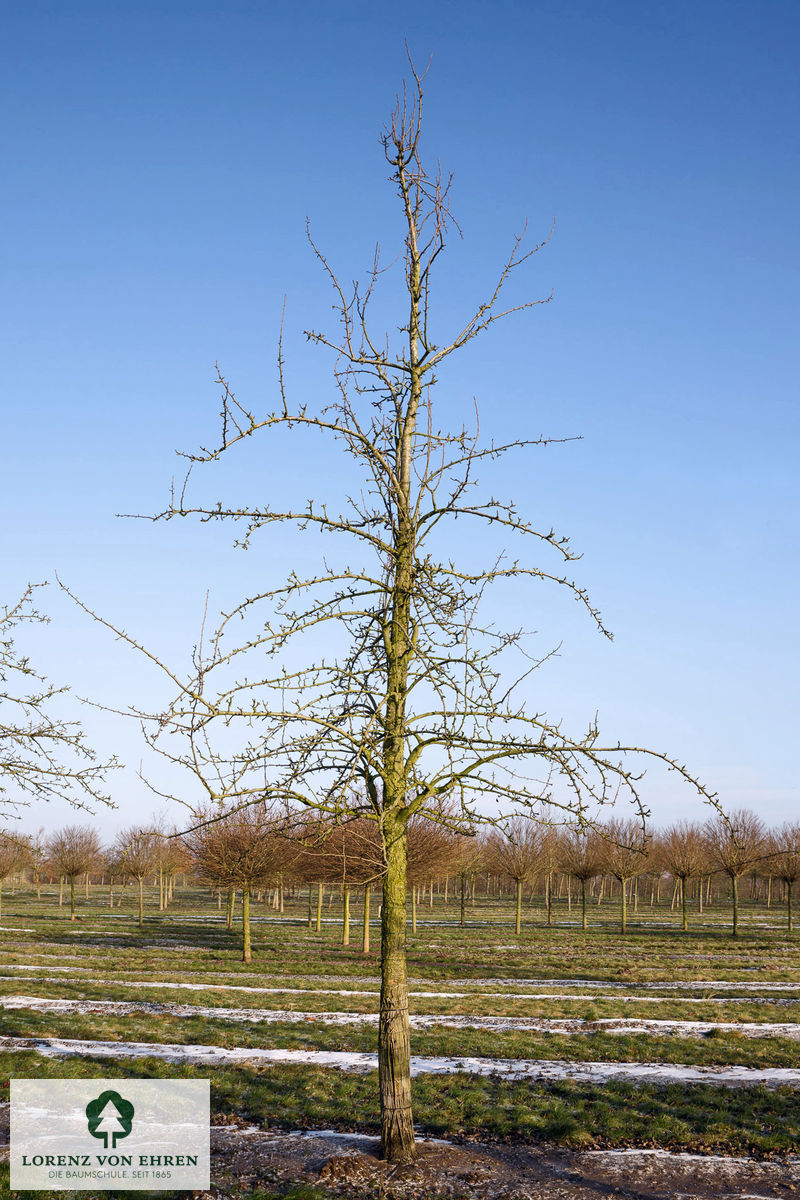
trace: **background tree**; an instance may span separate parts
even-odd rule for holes
[[[2,915],[2,897],[3,889],[6,879],[12,877],[25,868],[30,862],[30,850],[29,839],[4,829],[0,834],[0,915]]]
[[[649,836],[645,833],[642,823],[633,819],[613,818],[605,824],[602,831],[604,840],[602,859],[602,868],[620,883],[621,893],[620,930],[624,936],[627,931],[627,900],[626,891],[628,884],[647,869],[650,846]]]
[[[302,876],[320,887],[326,882],[341,889],[343,905],[342,922],[342,944],[346,946],[350,944],[350,908],[351,892],[354,887],[364,888],[364,936],[367,952],[369,948],[369,901],[367,891],[382,875],[383,867],[380,843],[374,821],[356,818],[342,822],[317,821],[311,826],[301,822],[303,833]],[[317,908],[318,922],[321,916],[321,899]]]
[[[432,886],[432,880],[447,873],[452,867],[457,850],[457,835],[440,822],[448,817],[443,813],[437,821],[426,815],[416,815],[408,822],[407,883],[411,889],[412,901],[412,931],[416,933],[416,920],[417,916],[416,893],[426,883]]]
[[[26,801],[23,797],[65,799],[76,808],[91,808],[93,802],[111,803],[103,788],[105,772],[118,764],[114,759],[101,765],[88,745],[80,723],[62,720],[54,711],[56,698],[67,691],[50,683],[33,668],[28,658],[18,652],[14,639],[15,632],[22,623],[48,621],[33,605],[33,586],[28,586],[20,599],[12,605],[0,607],[0,803],[11,809]]]
[[[37,899],[41,899],[41,873],[45,866],[47,857],[46,839],[44,827],[40,827],[35,834],[28,837],[29,857],[33,880],[37,893]]]
[[[242,891],[242,961],[251,962],[250,890],[276,878],[287,858],[287,841],[276,834],[274,817],[262,802],[224,815],[213,812],[199,814],[203,823],[185,835],[183,841],[193,859],[197,875],[217,886]]]
[[[663,866],[679,884],[680,890],[682,918],[682,929],[688,932],[687,881],[702,873],[707,855],[707,849],[701,827],[696,823],[683,820],[672,824],[658,836],[656,850],[657,856]]]
[[[604,844],[597,831],[591,828],[574,828],[563,831],[559,840],[558,856],[561,869],[569,876],[578,880],[580,886],[581,908],[581,925],[583,930],[587,929],[586,886],[587,882],[601,874],[604,867]]]
[[[144,924],[144,879],[154,872],[157,866],[163,834],[152,827],[132,826],[122,831],[118,834],[114,844],[115,856],[121,870],[126,876],[137,881],[138,887],[138,923],[140,930]]]
[[[188,455],[192,469],[236,454],[274,432],[323,436],[344,453],[341,495],[331,494],[339,478],[332,467],[307,501],[254,504],[190,498],[184,486],[160,516],[238,521],[243,545],[279,521],[346,541],[339,558],[334,547],[316,570],[264,589],[228,611],[198,649],[188,678],[154,657],[177,688],[166,712],[132,714],[150,723],[150,745],[194,773],[208,803],[237,804],[262,795],[266,779],[273,797],[314,807],[335,820],[367,816],[377,824],[382,852],[381,977],[378,1047],[382,1155],[396,1162],[414,1157],[406,955],[408,822],[417,814],[437,819],[444,798],[460,804],[461,820],[478,824],[483,799],[517,814],[549,800],[576,814],[623,791],[638,805],[638,777],[625,757],[642,748],[602,743],[595,725],[574,736],[538,711],[527,712],[520,689],[535,663],[523,631],[499,631],[480,605],[494,583],[549,581],[575,598],[606,633],[584,589],[565,573],[574,556],[567,539],[520,516],[513,503],[475,494],[478,473],[504,455],[548,442],[526,430],[504,445],[481,438],[471,397],[448,429],[434,410],[436,378],[449,360],[502,319],[544,301],[503,302],[508,284],[540,246],[525,252],[520,234],[485,299],[449,334],[434,317],[430,288],[453,223],[449,209],[449,179],[425,169],[421,156],[422,81],[412,67],[413,81],[398,100],[383,136],[383,148],[399,204],[403,243],[399,338],[373,329],[370,302],[386,275],[377,253],[367,281],[347,290],[313,240],[314,253],[330,279],[340,323],[338,336],[310,329],[309,341],[333,353],[334,391],[327,408],[290,400],[279,349],[279,396],[272,410],[259,414],[238,399],[222,374],[221,434],[216,444]],[[483,523],[489,536],[502,533],[502,543],[476,564],[477,539],[455,541],[465,522]],[[508,541],[518,542],[519,556],[504,557]],[[688,778],[685,769],[665,755],[656,755]],[[547,557],[540,565],[532,558],[534,545]],[[320,632],[325,636],[325,653],[317,658]]]
[[[475,835],[459,833],[454,847],[453,864],[453,869],[459,881],[460,917],[460,925],[465,927],[466,919],[466,900],[468,887],[473,886],[475,875],[482,862],[485,849],[485,840]]]
[[[89,826],[72,826],[63,828],[49,837],[46,844],[48,860],[53,866],[58,875],[69,880],[70,888],[70,920],[75,921],[75,882],[78,877],[93,869],[102,859],[102,848],[98,834]]]
[[[728,814],[719,812],[705,824],[704,831],[711,868],[727,875],[731,882],[732,892],[732,936],[738,936],[739,910],[739,879],[753,866],[764,858],[766,851],[766,830],[760,818],[750,810],[740,809]]]
[[[518,936],[521,931],[523,885],[532,881],[541,868],[543,835],[541,826],[525,816],[509,819],[501,829],[493,830],[486,842],[484,861],[489,870],[508,877],[514,881],[516,896],[515,919],[515,932]]]
[[[793,887],[800,875],[800,824],[786,823],[770,839],[771,860],[775,874],[784,884],[786,889],[787,923],[788,932],[793,930]]]

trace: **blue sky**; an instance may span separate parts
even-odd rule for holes
[[[428,3],[404,18],[399,5],[166,2],[10,3],[3,5],[2,140],[8,180],[3,196],[2,600],[57,571],[86,601],[163,652],[181,659],[195,636],[207,588],[213,609],[316,551],[281,532],[243,557],[224,529],[120,520],[118,512],[153,512],[165,504],[176,449],[211,439],[218,407],[213,362],[219,360],[240,397],[258,407],[274,395],[276,338],[285,295],[288,375],[294,396],[326,396],[326,358],[308,349],[301,330],[330,323],[330,295],[305,242],[305,218],[345,279],[367,268],[376,240],[392,258],[402,232],[377,137],[406,69],[404,38],[419,64],[434,56],[427,84],[425,147],[454,176],[453,207],[465,237],[451,242],[436,287],[437,313],[445,332],[481,297],[525,219],[536,241],[556,222],[555,235],[517,286],[519,299],[555,292],[553,303],[512,319],[463,355],[439,386],[446,412],[479,403],[483,429],[501,435],[581,435],[583,440],[508,462],[501,484],[538,523],[567,532],[584,555],[577,572],[617,637],[608,646],[568,601],[544,593],[508,595],[505,615],[512,626],[532,618],[545,646],[561,641],[561,654],[537,678],[535,703],[579,726],[598,711],[609,737],[670,750],[732,805],[750,804],[775,822],[797,815],[797,593],[798,53],[800,9],[790,2]],[[157,701],[160,681],[52,589],[42,598],[53,622],[26,639],[41,669],[108,704]],[[131,765],[113,781],[118,812],[100,819],[107,829],[139,819],[154,806],[133,772],[142,754],[135,728],[87,709],[81,717],[102,752],[116,751]],[[327,470],[319,448],[302,446],[296,457],[263,447],[262,457],[211,484],[266,501]],[[653,776],[644,787],[658,821],[698,812],[696,802],[670,779]],[[66,810],[38,806],[24,817],[28,826],[69,818]]]

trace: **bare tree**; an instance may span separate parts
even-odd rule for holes
[[[429,815],[416,814],[408,823],[407,872],[407,883],[410,887],[412,899],[412,932],[417,932],[417,909],[416,898],[420,887],[426,882],[430,883],[432,878],[446,874],[456,860],[458,849],[458,836],[442,822],[447,821],[447,813],[441,812],[437,821]]]
[[[152,873],[157,866],[160,848],[163,838],[161,832],[150,827],[132,826],[120,832],[115,841],[115,857],[123,874],[137,881],[138,887],[138,923],[140,930],[144,924],[144,879]]]
[[[250,896],[252,888],[274,879],[287,859],[287,840],[276,835],[274,819],[263,803],[226,814],[205,812],[206,820],[184,836],[183,841],[193,859],[198,875],[214,885],[242,891],[242,962],[251,962]]]
[[[7,878],[12,877],[30,863],[30,840],[24,837],[14,834],[7,830],[2,830],[0,834],[0,915],[2,915],[2,898],[3,886]]]
[[[719,812],[705,824],[704,831],[712,868],[728,876],[732,887],[732,936],[738,936],[739,913],[739,880],[748,870],[766,857],[766,830],[760,818],[750,810],[741,809],[728,814]]]
[[[261,415],[238,398],[220,371],[221,433],[216,444],[189,454],[190,470],[237,454],[275,432],[310,433],[344,452],[345,494],[326,498],[336,476],[315,480],[315,494],[305,502],[247,504],[190,498],[187,481],[157,518],[195,517],[240,523],[242,547],[279,522],[346,540],[341,557],[241,601],[198,646],[189,679],[128,638],[172,679],[176,698],[164,713],[133,713],[148,724],[150,745],[193,772],[208,803],[247,804],[268,789],[275,799],[315,807],[335,820],[366,816],[377,824],[382,852],[381,986],[378,1046],[382,1155],[397,1163],[414,1157],[406,954],[408,822],[419,813],[438,819],[443,799],[452,798],[461,810],[454,827],[480,824],[483,799],[517,814],[549,801],[578,816],[622,791],[639,806],[638,778],[628,755],[649,753],[689,779],[686,769],[666,756],[612,741],[604,746],[594,724],[574,737],[540,712],[526,710],[522,688],[539,661],[522,630],[499,631],[480,604],[495,583],[552,583],[581,605],[603,634],[607,633],[585,590],[566,573],[575,556],[567,539],[520,516],[512,502],[475,494],[478,472],[502,457],[550,442],[527,429],[506,444],[482,438],[471,400],[450,429],[442,427],[434,405],[436,378],[452,358],[501,320],[547,300],[504,301],[509,283],[544,243],[525,251],[521,233],[483,301],[450,333],[440,328],[431,309],[432,283],[450,232],[458,230],[449,210],[450,179],[426,170],[421,159],[422,80],[412,66],[413,81],[398,100],[383,136],[383,148],[399,204],[403,235],[401,337],[375,332],[370,302],[385,273],[378,252],[366,282],[347,290],[321,249],[310,243],[331,284],[340,323],[338,336],[310,329],[307,338],[333,354],[334,395],[327,408],[290,400],[281,348],[278,355],[279,394],[275,407]],[[453,541],[466,522],[481,523],[504,539],[486,563],[475,563],[475,544]],[[304,638],[325,634],[325,654],[304,648]],[[242,741],[230,746],[238,725]]]
[[[770,838],[771,861],[775,874],[786,886],[787,928],[791,933],[793,927],[793,887],[800,875],[800,824],[786,823]]]
[[[558,858],[562,871],[579,881],[581,900],[581,925],[583,930],[587,929],[586,886],[587,882],[601,874],[604,868],[604,848],[603,840],[593,828],[576,828],[563,831],[559,839]]]
[[[21,797],[65,799],[76,808],[90,809],[94,801],[110,804],[109,798],[102,789],[105,772],[119,764],[114,759],[101,765],[87,742],[80,724],[62,719],[54,710],[56,698],[68,690],[52,684],[34,669],[28,658],[18,652],[13,638],[20,624],[46,622],[47,618],[33,606],[33,586],[28,586],[20,599],[10,606],[0,606],[0,802],[10,809],[29,802]]]
[[[620,883],[621,893],[620,932],[625,935],[627,931],[627,901],[626,890],[629,882],[637,877],[647,869],[650,849],[650,838],[644,831],[642,823],[633,819],[613,818],[604,825],[603,834],[605,841],[602,858],[603,868]]]
[[[518,936],[521,932],[523,885],[530,882],[537,874],[542,863],[543,833],[540,825],[527,817],[515,817],[505,823],[501,829],[494,830],[490,835],[486,844],[485,863],[490,870],[507,876],[514,881],[516,891],[515,932]]]
[[[664,867],[680,885],[682,920],[682,929],[688,932],[687,883],[689,879],[702,874],[707,854],[707,850],[701,827],[694,822],[680,821],[670,826],[659,835],[657,842],[657,855]]]
[[[365,953],[369,948],[369,890],[383,875],[383,865],[380,841],[374,821],[357,818],[341,822],[329,821],[301,822],[299,828],[301,835],[302,849],[298,862],[298,868],[304,879],[319,886],[329,883],[341,888],[343,905],[342,922],[342,945],[350,945],[350,910],[351,892],[354,887],[364,888],[364,926],[363,937],[366,942]],[[318,923],[321,917],[321,901],[318,905]]]
[[[88,826],[68,826],[50,836],[47,841],[47,856],[58,875],[69,880],[70,886],[70,920],[75,921],[75,879],[91,870],[101,861],[102,851],[100,840],[95,830]]]

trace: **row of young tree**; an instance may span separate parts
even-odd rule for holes
[[[781,886],[789,931],[793,926],[793,888],[800,875],[800,825],[786,824],[772,831],[749,810],[716,816],[703,824],[683,820],[650,835],[637,820],[616,818],[587,828],[559,828],[521,816],[470,836],[420,816],[409,823],[407,880],[412,931],[416,932],[419,897],[450,899],[450,885],[460,901],[462,925],[470,897],[474,903],[479,878],[486,894],[514,897],[516,934],[521,931],[525,891],[542,898],[548,924],[552,924],[554,903],[565,898],[571,911],[575,883],[583,928],[587,928],[589,898],[619,897],[621,933],[626,933],[629,904],[639,907],[639,881],[649,881],[650,906],[660,902],[664,878],[672,882],[671,908],[680,907],[683,930],[689,929],[689,905],[694,898],[700,912],[718,897],[718,881],[725,880],[732,907],[732,933],[738,935],[741,880],[749,879],[751,897],[772,899],[774,881]],[[325,888],[342,896],[342,944],[350,945],[352,893],[358,890],[362,897],[362,950],[370,952],[371,894],[386,870],[376,823],[362,818],[339,824],[311,813],[277,814],[261,803],[222,815],[206,814],[193,830],[182,834],[156,826],[127,828],[106,847],[90,826],[68,826],[48,836],[22,837],[6,832],[0,835],[0,912],[4,881],[28,873],[39,892],[42,879],[59,882],[59,904],[68,883],[71,919],[75,920],[76,883],[94,878],[107,883],[112,907],[115,884],[137,883],[139,925],[144,925],[144,882],[151,877],[159,887],[159,909],[165,909],[173,896],[176,877],[183,875],[227,898],[227,925],[231,927],[236,895],[241,894],[243,959],[251,960],[250,906],[253,892],[283,912],[285,895],[308,886],[308,927],[321,928]]]

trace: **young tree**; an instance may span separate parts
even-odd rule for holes
[[[144,924],[144,879],[153,872],[157,865],[163,835],[158,831],[150,827],[132,826],[120,832],[115,841],[115,857],[123,874],[137,881],[138,887],[138,923],[140,930]]]
[[[764,859],[766,852],[766,830],[760,818],[750,810],[740,809],[728,814],[719,812],[705,824],[704,831],[712,868],[728,876],[732,887],[732,936],[738,936],[739,911],[739,880],[751,867]]]
[[[276,835],[274,819],[263,803],[226,814],[208,812],[200,815],[201,823],[183,837],[184,844],[192,857],[197,874],[215,886],[242,891],[242,962],[251,962],[250,894],[252,888],[274,880],[287,860],[288,841]]]
[[[298,829],[302,837],[302,849],[299,855],[298,867],[304,879],[321,887],[325,882],[341,888],[343,904],[342,925],[342,945],[350,945],[350,903],[352,888],[364,887],[364,936],[368,950],[369,889],[380,879],[383,869],[380,843],[374,821],[357,818],[343,822],[318,821],[311,824],[301,821]],[[318,918],[322,912],[318,906]]]
[[[70,886],[70,920],[75,921],[75,879],[91,870],[102,860],[102,849],[100,840],[95,830],[88,826],[68,826],[50,836],[47,841],[47,857],[58,875],[69,880]]]
[[[90,809],[94,801],[110,804],[110,800],[102,789],[105,772],[119,764],[113,759],[104,764],[98,763],[95,753],[88,745],[80,724],[64,720],[55,713],[53,701],[68,689],[54,686],[35,670],[28,659],[17,651],[14,639],[15,632],[22,623],[48,621],[33,604],[33,586],[28,586],[19,600],[10,606],[0,606],[0,803],[11,809],[28,802],[23,797],[39,799],[65,799],[76,808]]]
[[[784,884],[786,888],[787,920],[787,930],[791,932],[793,928],[793,887],[800,875],[800,824],[787,823],[782,826],[770,840],[772,853],[771,861],[775,874]]]
[[[242,546],[278,522],[346,541],[341,558],[326,556],[317,571],[290,577],[237,604],[198,649],[189,679],[128,639],[166,671],[177,692],[166,712],[133,714],[150,722],[150,744],[194,772],[209,802],[230,805],[262,796],[266,779],[272,797],[316,808],[336,820],[367,816],[377,824],[382,852],[381,977],[378,1045],[382,1156],[399,1163],[414,1157],[405,937],[409,822],[417,813],[437,819],[444,799],[455,799],[466,822],[478,823],[482,799],[513,812],[534,811],[546,798],[583,818],[587,805],[608,800],[621,790],[638,804],[638,777],[626,756],[646,751],[612,742],[604,746],[595,725],[574,737],[540,712],[526,710],[521,690],[534,664],[523,631],[499,631],[480,605],[493,584],[548,582],[564,590],[606,632],[585,591],[564,572],[575,557],[567,539],[520,516],[513,503],[475,494],[478,472],[505,455],[548,443],[529,427],[505,444],[483,439],[469,399],[448,429],[435,407],[437,377],[449,361],[509,314],[529,311],[543,300],[504,301],[509,283],[541,246],[525,251],[521,234],[484,300],[449,334],[432,311],[432,282],[454,222],[449,211],[450,180],[426,170],[421,157],[422,81],[412,66],[413,81],[396,104],[382,142],[402,222],[400,337],[373,329],[370,301],[386,274],[377,254],[367,282],[347,291],[320,248],[310,243],[332,287],[341,327],[338,336],[309,329],[307,339],[334,354],[334,395],[327,407],[291,400],[279,348],[279,396],[273,410],[260,414],[238,399],[221,372],[221,432],[217,444],[188,455],[191,469],[236,455],[275,434],[327,436],[349,475],[337,500],[334,470],[317,479],[308,501],[247,504],[190,498],[185,485],[159,516],[239,522]],[[466,521],[481,523],[504,542],[476,563],[476,540],[456,541]],[[659,753],[655,756],[689,778],[681,765]],[[508,541],[519,543],[519,556],[504,557]],[[237,724],[243,739],[231,747]],[[548,560],[534,561],[535,545]],[[244,664],[257,656],[252,674]]]
[[[3,886],[7,878],[15,875],[30,863],[30,840],[5,830],[0,832],[0,915],[2,915],[2,898]]]
[[[447,815],[444,811],[436,821],[429,815],[416,815],[409,821],[407,831],[407,883],[411,890],[412,902],[412,932],[416,933],[416,898],[419,887],[446,873],[456,859],[458,838],[454,831],[446,827]]]
[[[682,929],[688,932],[687,885],[688,880],[702,873],[707,855],[707,849],[701,828],[695,823],[687,821],[679,821],[670,826],[659,835],[657,843],[657,855],[666,870],[679,882],[682,914]]]
[[[518,936],[521,931],[523,885],[531,881],[539,871],[542,862],[543,836],[542,827],[528,817],[515,817],[506,822],[502,829],[494,830],[488,838],[484,860],[489,870],[508,877],[514,881],[516,891],[515,932]]]
[[[649,836],[645,833],[642,823],[632,819],[612,818],[603,828],[604,844],[602,858],[603,868],[620,883],[621,892],[620,932],[625,935],[627,931],[627,901],[626,890],[629,883],[647,869],[650,846]]]
[[[584,931],[587,927],[586,888],[587,882],[601,874],[604,866],[604,845],[602,840],[594,829],[574,828],[563,832],[559,840],[558,853],[559,864],[565,873],[579,881],[581,900],[581,926]]]

